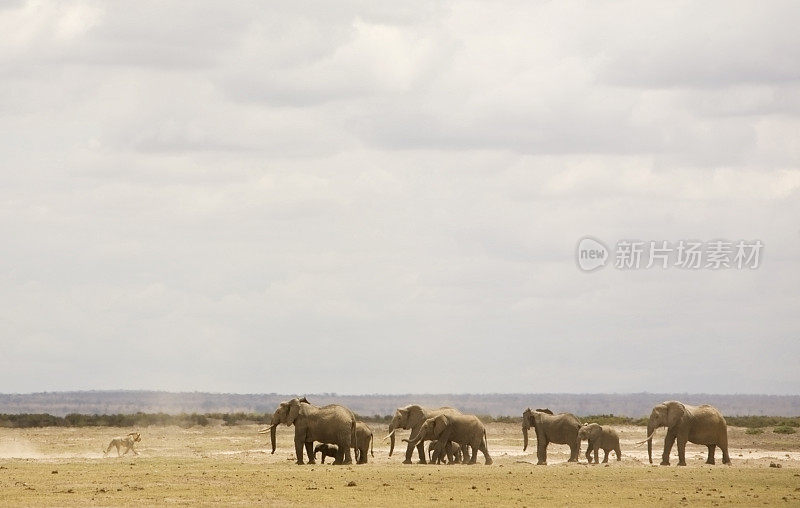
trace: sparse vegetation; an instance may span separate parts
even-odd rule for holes
[[[796,431],[794,427],[787,425],[780,425],[782,426],[775,427],[773,430],[774,433],[781,434],[794,434]]]
[[[763,434],[764,432],[763,428],[747,428],[744,434],[753,435]]]
[[[643,426],[647,425],[647,418],[633,418],[621,416],[616,416],[612,414],[603,414],[599,415],[580,416],[579,420],[584,423],[597,423],[601,425],[630,425]]]
[[[745,427],[750,428],[758,428],[782,426],[796,427],[800,427],[800,416],[787,418],[788,417],[764,416],[724,416],[729,426]]]
[[[0,427],[15,428],[50,427],[145,427],[153,425],[166,426],[173,425],[182,427],[205,426],[209,424],[209,416],[195,413],[171,415],[163,413],[137,413],[133,414],[91,415],[73,413],[62,417],[45,414],[0,414]]]

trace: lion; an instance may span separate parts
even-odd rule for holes
[[[134,449],[134,444],[141,441],[140,433],[136,432],[132,432],[123,437],[116,437],[112,439],[108,446],[103,452],[104,456],[108,454],[112,447],[116,447],[118,456],[124,455],[131,451],[138,456],[138,452]],[[124,453],[120,454],[120,447],[124,447],[125,449]]]

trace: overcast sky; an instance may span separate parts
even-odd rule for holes
[[[800,15],[797,2],[297,2],[2,2],[0,11],[0,393],[89,389],[149,389],[227,392],[685,392],[798,394],[800,387]],[[764,246],[758,270],[603,269],[585,274],[576,267],[576,244],[586,234],[613,248],[618,240],[761,240]]]

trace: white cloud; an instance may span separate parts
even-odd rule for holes
[[[628,4],[491,2],[353,3],[227,4],[195,2],[191,8],[143,2],[54,4],[29,2],[5,6],[0,21],[0,164],[4,184],[0,189],[0,335],[4,338],[0,369],[3,391],[116,388],[289,392],[574,391],[786,392],[799,382],[791,363],[797,357],[800,188],[796,11],[791,3]],[[753,272],[616,271],[582,274],[574,264],[574,244],[587,233],[612,244],[617,240],[761,239],[766,247],[762,268]],[[131,351],[131,364],[108,359],[109,347]],[[315,368],[340,362],[340,371]]]

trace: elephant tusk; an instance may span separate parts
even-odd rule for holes
[[[635,445],[637,446],[641,445],[645,443],[652,438],[655,433],[658,429],[654,429],[652,433],[644,440],[639,442],[636,442]]]
[[[272,428],[276,426],[278,424],[274,424],[269,427],[262,429],[257,432],[260,434],[264,434],[270,432]]]
[[[382,439],[384,440],[389,439],[396,431],[396,430],[397,429],[393,430],[387,435]]]

